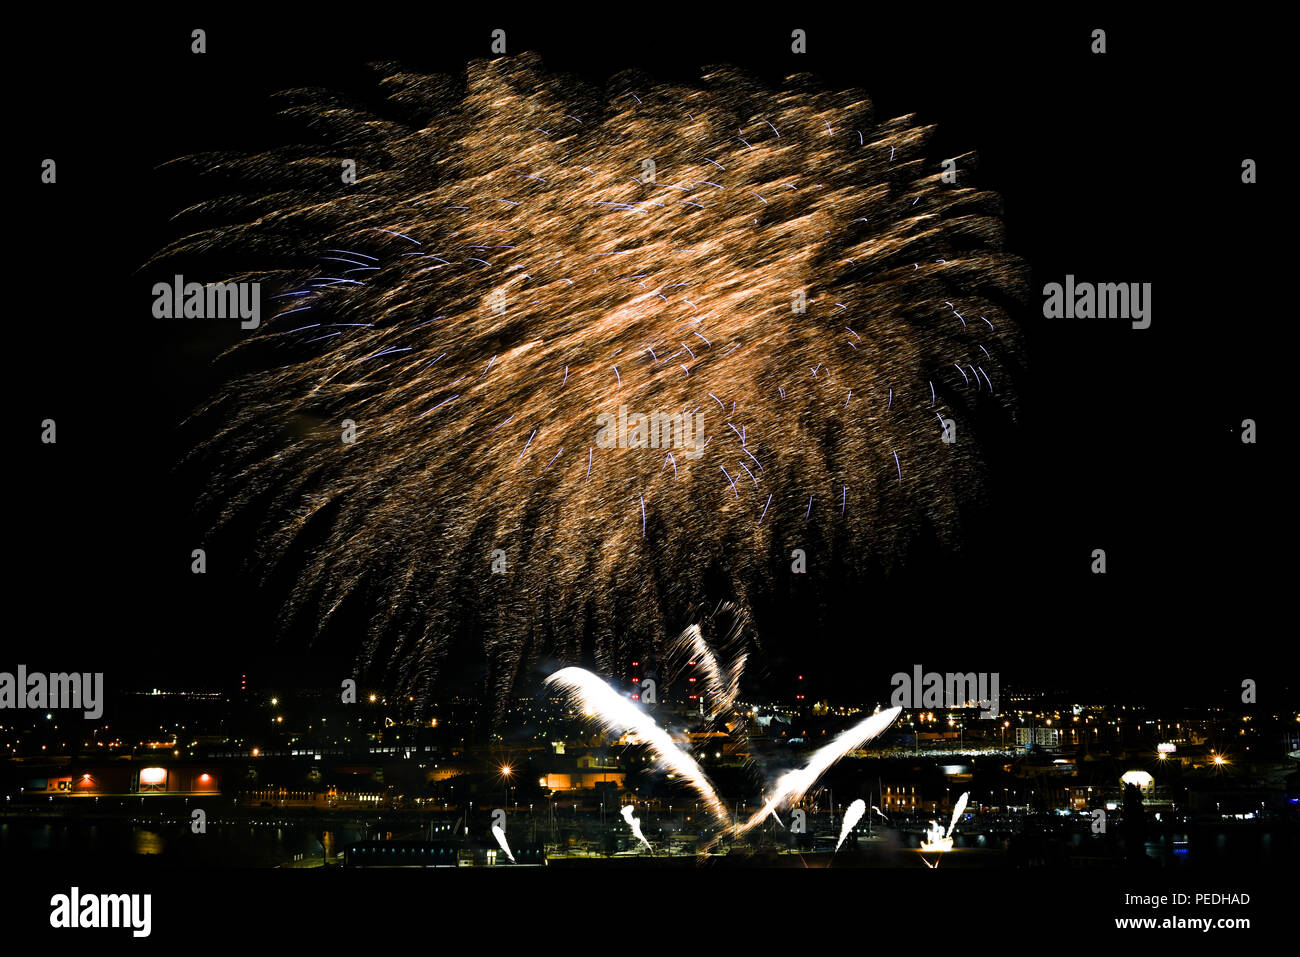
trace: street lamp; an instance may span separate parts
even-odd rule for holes
[[[500,773],[504,780],[506,785],[506,804],[509,805],[510,801],[510,782],[513,772],[513,768],[507,764],[503,764],[500,769]]]

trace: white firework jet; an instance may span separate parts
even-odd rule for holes
[[[931,828],[926,832],[926,837],[921,843],[921,851],[947,852],[953,848],[953,834],[957,823],[967,807],[970,792],[965,792],[959,798],[954,808],[950,822],[946,832],[935,822],[931,822]]]
[[[775,814],[778,807],[798,802],[825,772],[848,752],[860,747],[887,729],[902,711],[896,706],[875,714],[851,727],[817,750],[806,766],[787,771],[777,779],[772,793],[761,808],[743,823],[736,824],[736,831],[742,834],[760,823],[770,814]]]
[[[621,815],[628,824],[635,837],[642,842],[648,850],[652,850],[651,845],[645,837],[641,828],[641,820],[634,815],[634,808],[630,805],[624,805],[620,810]]]
[[[865,802],[861,799],[855,799],[846,810],[844,815],[840,834],[835,848],[837,852],[852,829],[862,818],[866,810]]]
[[[582,668],[568,667],[555,672],[546,679],[546,683],[562,688],[573,703],[596,720],[607,731],[633,731],[650,749],[660,767],[684,779],[693,787],[715,819],[725,826],[731,825],[726,808],[718,797],[710,781],[694,759],[674,742],[669,732],[657,724],[654,719],[613,689],[596,675]]]
[[[806,766],[786,772],[778,778],[762,809],[743,822],[732,820],[712,784],[694,759],[673,741],[671,735],[649,715],[617,692],[595,674],[579,667],[567,667],[549,676],[545,681],[563,689],[574,704],[608,731],[631,731],[650,748],[660,767],[684,779],[693,787],[715,819],[735,835],[746,833],[770,814],[778,820],[777,807],[797,802],[830,767],[846,754],[882,733],[897,717],[901,710],[898,706],[878,713],[854,725],[817,750]],[[631,824],[631,807],[625,807],[622,812]]]
[[[516,863],[514,856],[507,842],[504,830],[498,824],[492,824],[491,831],[498,844],[502,849],[511,863]]]

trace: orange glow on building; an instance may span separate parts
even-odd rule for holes
[[[584,772],[549,773],[539,780],[543,787],[556,791],[588,789],[604,784],[616,785],[620,790],[624,787],[625,775],[622,771],[588,771]]]

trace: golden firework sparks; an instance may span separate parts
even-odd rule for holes
[[[397,662],[410,690],[425,692],[456,633],[481,633],[495,691],[504,691],[542,652],[607,668],[617,648],[663,643],[703,604],[731,600],[744,614],[792,547],[824,546],[850,572],[887,566],[920,525],[951,538],[958,506],[978,486],[978,443],[942,441],[946,424],[965,430],[982,403],[1010,408],[1006,373],[1017,354],[1016,332],[1003,307],[1023,292],[1020,263],[1002,252],[998,197],[944,179],[945,166],[923,154],[931,130],[906,117],[877,122],[864,93],[820,90],[802,76],[773,91],[730,69],[712,69],[697,86],[656,83],[638,73],[615,76],[602,91],[544,71],[533,55],[470,64],[464,80],[387,71],[382,115],[321,92],[293,91],[287,113],[311,126],[322,146],[189,160],[233,185],[233,193],[186,210],[195,230],[159,255],[244,258],[242,278],[275,289],[276,314],[235,351],[248,365],[208,407],[213,497],[225,519],[254,507],[267,510],[263,557],[305,559],[289,611],[311,613],[323,626],[352,594],[374,609],[365,659]],[[342,421],[355,422],[356,442],[339,442]],[[339,177],[343,161],[356,163],[355,183]]]

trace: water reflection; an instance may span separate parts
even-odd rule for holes
[[[145,858],[185,866],[237,866],[270,867],[293,864],[307,867],[327,860],[336,861],[346,845],[366,838],[364,829],[343,827],[327,830],[316,827],[226,825],[209,823],[206,834],[194,835],[188,823],[78,822],[50,823],[7,821],[0,823],[0,857],[27,855],[75,859],[93,855],[109,859]]]
[[[155,831],[141,827],[135,827],[132,833],[132,853],[139,855],[160,855],[164,852],[166,844],[161,834]]]

